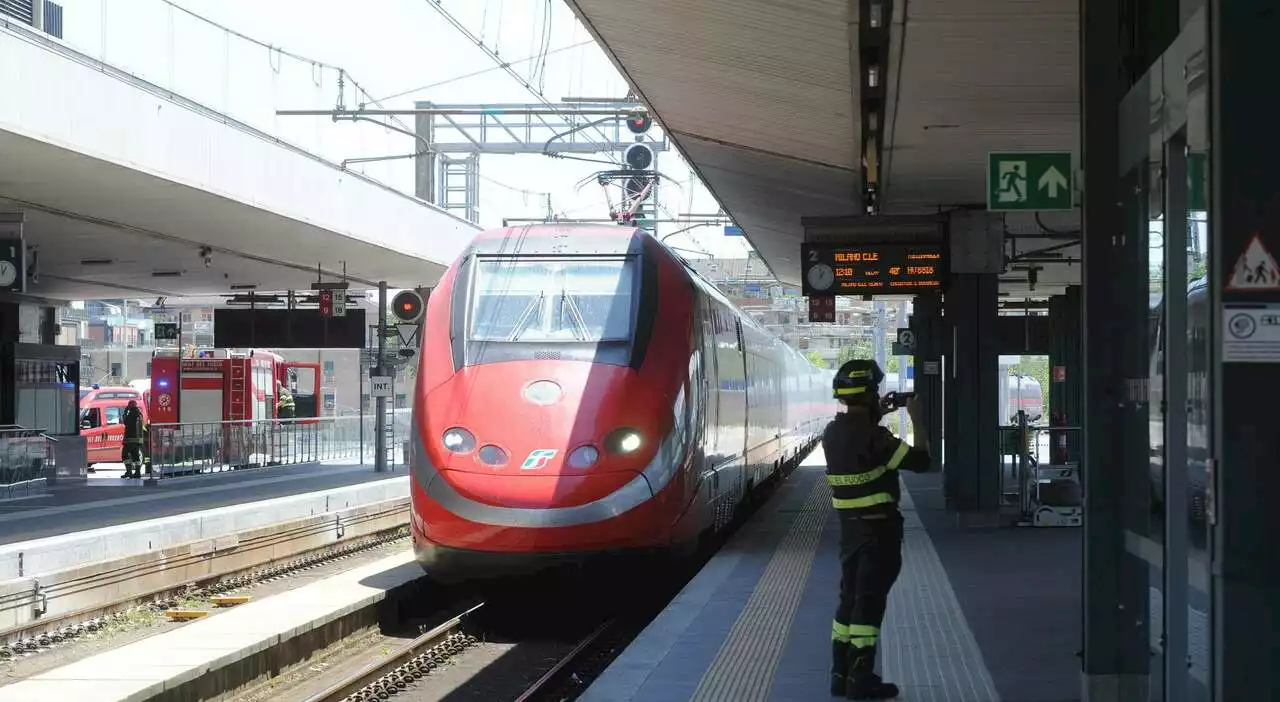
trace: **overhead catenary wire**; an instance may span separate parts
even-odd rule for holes
[[[438,81],[402,91],[383,97],[378,101],[387,101],[415,93],[429,90],[494,72],[504,70],[504,65],[514,66],[538,60],[543,55],[535,54],[523,58],[507,62],[502,65],[497,65],[444,79]],[[550,50],[544,56],[549,56],[584,47],[593,43],[592,41],[581,41],[576,43]]]
[[[565,110],[562,106],[552,102],[527,79],[509,66],[501,57],[447,10],[443,6],[441,0],[425,0],[427,4],[492,60],[499,65],[515,80],[524,88],[546,106],[567,120],[572,120],[572,113]],[[610,137],[596,126],[595,130],[606,143]],[[588,138],[588,142],[599,146],[603,146],[601,142]],[[612,159],[613,163],[620,163],[620,157],[613,154]]]

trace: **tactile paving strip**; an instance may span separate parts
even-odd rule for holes
[[[825,480],[815,480],[812,491],[794,518],[790,530],[779,544],[745,606],[691,698],[691,702],[752,702],[766,700],[808,577],[824,522],[830,510],[830,493]]]
[[[882,629],[881,665],[885,679],[897,683],[903,690],[903,697],[914,702],[1001,702],[994,683],[936,551],[916,512],[908,492],[904,488],[901,506],[906,521],[902,572],[891,594],[885,624]]]

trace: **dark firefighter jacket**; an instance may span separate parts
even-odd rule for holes
[[[147,426],[140,409],[136,408],[126,408],[121,420],[124,427],[124,438],[126,443],[143,443]]]
[[[927,452],[913,447],[893,435],[887,428],[873,424],[860,415],[841,413],[824,430],[822,444],[827,464],[827,478],[833,495],[833,506],[843,514],[850,516],[895,513],[900,499],[900,487],[897,471],[927,472],[930,468],[930,457]]]

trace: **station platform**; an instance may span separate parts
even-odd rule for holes
[[[100,468],[82,483],[49,486],[44,493],[28,498],[0,501],[0,545],[4,545],[235,505],[329,490],[408,475],[404,465],[384,473],[376,473],[372,465],[349,462],[325,462],[224,472],[163,479],[156,485],[146,486],[139,480],[125,480],[118,477],[122,471]]]
[[[892,593],[881,635],[879,671],[902,689],[899,699],[956,702],[1065,702],[1079,698],[1080,529],[963,528],[943,508],[940,474],[903,475],[904,567]],[[779,487],[778,491],[579,698],[591,702],[708,700],[773,702],[828,699],[832,620],[839,588],[838,525],[824,476],[824,460],[819,449]]]

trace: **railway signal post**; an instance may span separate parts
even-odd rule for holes
[[[375,472],[386,472],[387,468],[386,454],[387,450],[386,433],[386,396],[379,393],[375,399]],[[377,350],[377,355],[372,376],[377,379],[385,376],[385,342],[387,330],[387,285],[386,281],[379,281],[379,288]]]

